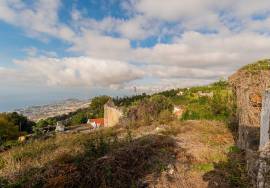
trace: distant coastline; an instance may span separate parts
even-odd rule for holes
[[[84,108],[88,107],[90,103],[90,99],[86,100],[78,99],[70,98],[72,99],[68,99],[60,101],[53,102],[48,104],[40,105],[27,106],[22,108],[16,108],[12,110],[7,111],[1,110],[3,112],[17,112],[29,118],[30,120],[37,121],[40,119],[44,119],[49,117],[53,117],[59,115],[65,114],[71,112],[78,110],[76,109]]]

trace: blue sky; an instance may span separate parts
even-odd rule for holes
[[[64,0],[1,0],[0,5],[0,111],[9,110],[19,107],[47,103],[71,97],[86,98],[101,94],[116,95],[132,94],[133,88],[137,87],[139,92],[150,92],[179,87],[206,84],[230,75],[241,66],[259,59],[269,58],[270,44],[270,0],[240,0],[236,1],[230,0],[166,0]]]

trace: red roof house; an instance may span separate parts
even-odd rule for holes
[[[104,118],[98,118],[96,119],[89,119],[87,123],[92,125],[94,129],[95,128],[96,128],[104,126]]]

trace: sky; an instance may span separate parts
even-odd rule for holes
[[[135,86],[138,92],[151,92],[173,88],[186,87],[211,83],[221,78],[226,78],[242,66],[260,59],[270,58],[270,0],[149,0],[0,0],[0,111],[11,110],[15,108],[46,103],[69,98],[89,98],[93,96],[104,94],[121,96],[133,94]]]

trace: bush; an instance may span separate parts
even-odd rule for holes
[[[91,100],[90,109],[92,112],[95,118],[100,118],[104,116],[104,106],[111,98],[108,96],[99,96],[97,97],[96,97]]]
[[[17,126],[13,123],[8,120],[8,118],[3,115],[1,115],[0,118],[0,143],[2,143],[8,140],[16,139],[18,137],[19,133],[18,126]]]
[[[75,125],[87,123],[88,117],[87,119],[87,114],[83,113],[85,112],[81,112],[79,113],[78,113],[75,115],[71,117],[70,123],[71,125]]]
[[[195,98],[195,96],[191,101],[190,99],[190,103],[186,105],[186,110],[183,114],[182,116],[182,120],[200,120],[204,119],[211,120],[220,120],[225,121],[229,123],[233,118],[235,115],[235,102],[231,91],[227,89],[225,90],[219,88],[221,87],[225,87],[226,86],[226,82],[220,82],[222,81],[215,83],[216,87],[220,87],[218,88],[215,88],[214,92],[213,97],[199,97]]]
[[[161,124],[165,124],[172,121],[173,120],[173,116],[171,111],[167,110],[163,110],[163,112],[162,110],[159,116],[159,121]]]
[[[142,101],[138,102],[129,108],[127,112],[127,116],[129,120],[130,120],[132,124],[143,125],[149,125],[151,122],[159,120],[159,117],[162,111],[163,113],[163,119],[166,114],[166,119],[168,116],[168,114],[172,114],[173,105],[171,101],[167,97],[159,95],[155,95],[150,98],[144,99]],[[165,111],[167,111],[168,112],[163,112]]]
[[[6,115],[9,121],[18,126],[20,132],[25,132],[30,133],[32,132],[32,128],[35,124],[35,123],[27,119],[28,118],[24,116],[17,113],[18,112],[13,112],[11,113],[7,113]]]

